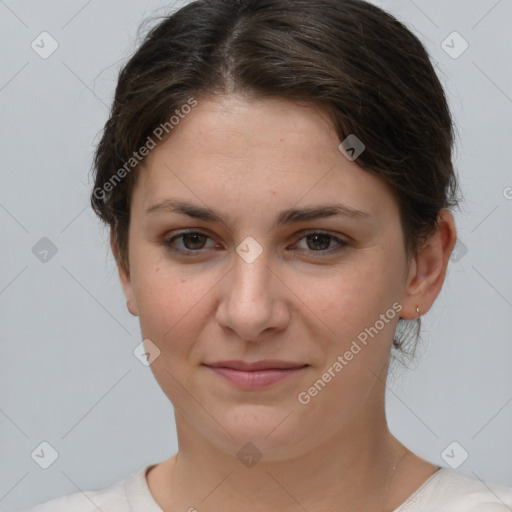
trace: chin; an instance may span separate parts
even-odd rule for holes
[[[232,437],[227,436],[223,439],[227,444],[226,449],[232,453],[237,453],[248,444],[252,445],[260,451],[266,461],[284,459],[291,448],[304,438],[303,421],[301,426],[296,415],[280,406],[256,405],[243,404],[231,408],[223,417],[222,424]]]

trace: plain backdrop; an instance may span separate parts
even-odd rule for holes
[[[0,220],[1,230],[0,277],[1,352],[0,365],[0,511],[19,511],[51,498],[76,491],[104,488],[146,464],[158,462],[174,454],[177,448],[173,409],[148,369],[132,353],[141,340],[138,319],[128,313],[108,243],[108,235],[89,207],[91,157],[108,114],[119,68],[136,48],[137,28],[145,18],[164,14],[187,2],[100,0],[0,0],[0,97],[1,157]],[[408,25],[427,47],[447,93],[458,129],[455,159],[465,200],[456,216],[460,243],[450,264],[445,286],[433,309],[425,317],[418,358],[406,370],[398,366],[388,381],[387,406],[390,430],[414,452],[434,463],[448,467],[447,459],[463,474],[512,487],[512,265],[512,177],[510,161],[512,94],[511,30],[512,2],[505,0],[391,0],[378,3]],[[59,456],[46,470],[40,452]],[[44,51],[59,46],[48,58],[42,58],[41,37],[45,38]]]

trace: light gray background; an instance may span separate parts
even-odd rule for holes
[[[127,312],[112,255],[108,252],[107,235],[89,207],[89,171],[93,149],[107,116],[119,67],[136,47],[136,32],[143,18],[164,13],[171,4],[156,0],[133,2],[115,0],[0,1],[1,192],[0,312],[2,325],[2,346],[0,394],[0,511],[18,511],[51,498],[76,491],[103,488],[144,465],[165,459],[177,451],[172,407],[149,371],[132,353],[141,340],[138,321]],[[451,261],[445,287],[433,310],[424,319],[422,348],[412,370],[397,370],[389,381],[388,414],[391,431],[411,449],[432,462],[448,466],[441,453],[455,440],[470,454],[458,470],[468,476],[512,486],[512,371],[512,269],[512,199],[510,160],[512,93],[511,33],[512,3],[508,0],[453,1],[395,0],[377,3],[402,19],[425,42],[447,91],[458,128],[456,163],[466,201],[456,217],[460,239],[469,251],[459,261]],[[60,46],[48,59],[42,59],[30,45],[43,30],[49,32]],[[469,48],[455,60],[444,51],[441,43],[455,30],[469,43]],[[58,452],[58,459],[44,471],[30,455],[45,440]],[[44,264],[31,251],[43,236],[54,242],[59,251]],[[460,458],[459,447],[449,454]]]

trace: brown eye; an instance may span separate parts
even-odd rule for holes
[[[308,247],[314,250],[324,250],[328,249],[332,238],[331,236],[324,234],[314,234],[312,235],[307,235],[306,239],[308,243]]]
[[[202,249],[204,247],[205,239],[208,238],[207,236],[199,233],[189,233],[187,234],[181,235],[184,245],[187,249],[194,250]]]
[[[198,232],[182,232],[164,241],[164,244],[167,249],[173,252],[187,254],[200,253],[205,247],[206,241],[211,238],[205,234]],[[181,243],[177,243],[181,238]]]
[[[306,236],[302,237],[296,245],[299,246],[302,240],[306,240],[305,247],[299,248],[311,253],[320,253],[319,256],[323,253],[329,254],[342,249],[349,244],[343,240],[328,233],[322,232],[311,232],[306,234]],[[331,246],[334,241],[335,246]]]

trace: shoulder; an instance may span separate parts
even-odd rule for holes
[[[512,488],[497,484],[485,482],[477,478],[470,477],[449,468],[442,468],[434,475],[405,503],[395,512],[413,512],[417,510],[432,512],[510,512],[512,505]]]
[[[25,511],[26,512],[98,512],[99,509],[103,512],[117,512],[120,510],[130,510],[130,504],[129,495],[133,490],[133,484],[137,483],[144,474],[147,468],[142,468],[132,473],[125,478],[116,482],[110,486],[103,489],[72,493],[49,500]]]

